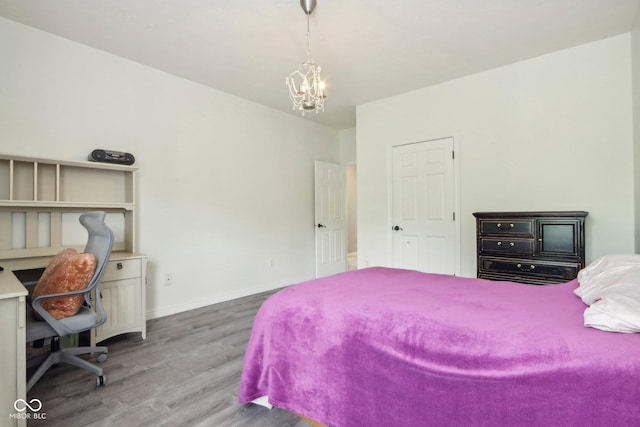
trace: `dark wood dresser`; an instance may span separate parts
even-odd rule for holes
[[[555,283],[566,282],[576,278],[578,271],[585,266],[585,239],[584,222],[588,213],[583,211],[560,212],[477,212],[473,214],[476,218],[477,230],[477,277],[492,280],[499,280],[541,285]]]

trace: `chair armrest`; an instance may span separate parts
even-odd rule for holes
[[[47,322],[58,334],[60,336],[64,336],[76,333],[82,332],[86,329],[75,330],[63,324],[57,319],[50,314],[46,309],[42,307],[42,301],[60,297],[72,296],[82,294],[87,294],[92,291],[86,288],[83,289],[59,293],[44,295],[39,296],[32,301],[32,309],[39,314],[43,320]],[[94,307],[89,299],[86,295],[85,298],[90,307]]]
[[[71,296],[88,292],[88,291],[87,287],[83,289],[53,294],[41,295],[39,296],[33,300],[32,304],[34,304],[38,301],[45,299],[50,299],[60,297]]]

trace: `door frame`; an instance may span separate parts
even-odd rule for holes
[[[459,277],[461,270],[461,225],[463,218],[461,213],[460,190],[460,164],[461,152],[459,138],[455,135],[447,135],[449,136],[430,137],[423,139],[409,142],[393,143],[387,146],[387,261],[387,265],[393,266],[393,250],[394,250],[392,226],[393,218],[393,149],[396,147],[427,142],[432,142],[444,139],[453,139],[454,161],[454,209],[456,217],[454,223],[454,267],[455,275]]]

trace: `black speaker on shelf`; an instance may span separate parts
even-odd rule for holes
[[[89,157],[89,160],[99,162],[126,165],[133,165],[135,161],[134,156],[130,153],[121,152],[99,149],[97,149],[92,151]]]

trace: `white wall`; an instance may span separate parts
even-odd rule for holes
[[[346,165],[346,182],[347,204],[347,228],[348,232],[347,245],[347,253],[353,253],[357,252],[357,168],[355,164]]]
[[[640,254],[640,11],[638,11],[633,30],[631,34],[632,75],[633,93],[633,117],[634,139],[634,184],[635,206],[635,252]]]
[[[457,217],[461,222],[461,276],[476,276],[475,220],[471,213],[478,211],[589,210],[586,229],[587,261],[611,252],[632,252],[634,248],[633,158],[630,35],[626,34],[555,53],[363,105],[357,107],[358,225],[359,265],[391,265],[388,169],[388,157],[391,146],[453,135],[459,146],[461,211]]]
[[[339,131],[340,159],[342,164],[355,164],[357,156],[356,149],[356,128],[343,129]]]
[[[155,317],[308,279],[314,277],[313,160],[340,161],[339,132],[310,122],[136,63],[0,18],[0,152],[84,161],[94,148],[104,148],[130,152],[136,156],[138,166],[139,250],[150,258],[147,294],[148,316]],[[167,273],[173,273],[173,286],[165,287],[162,280]],[[289,102],[284,91],[283,102]]]
[[[347,217],[348,223],[347,228],[348,232],[347,241],[347,253],[357,252],[357,183],[356,164],[357,160],[356,151],[356,127],[339,131],[340,151],[340,160],[343,165],[347,165],[346,170],[347,200]]]

